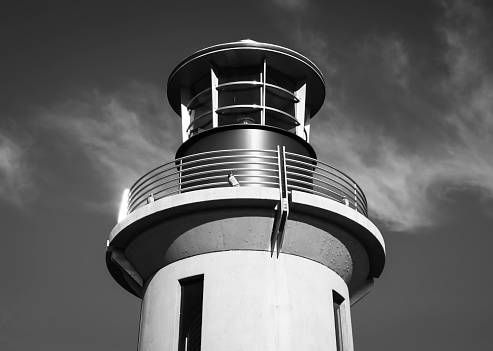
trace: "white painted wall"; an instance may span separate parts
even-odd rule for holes
[[[139,345],[139,351],[178,351],[180,300],[180,279],[197,275],[204,275],[203,321],[202,328],[202,351],[224,350],[231,351],[249,350],[275,351],[296,351],[305,350],[336,351],[335,332],[332,298],[333,289],[346,299],[342,307],[345,315],[344,344],[344,351],[353,351],[348,289],[344,281],[330,269],[318,263],[298,256],[282,254],[277,258],[264,251],[225,251],[194,256],[171,264],[161,269],[152,279],[143,299]]]

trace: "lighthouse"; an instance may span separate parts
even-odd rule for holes
[[[330,165],[330,160],[319,160],[310,143],[312,120],[323,105],[325,94],[325,82],[321,71],[313,62],[299,53],[284,47],[249,40],[207,47],[187,57],[170,74],[167,89],[169,104],[182,121],[180,134],[183,142],[176,152],[176,157],[141,176],[124,196],[120,220],[110,233],[106,253],[108,271],[120,286],[142,300],[138,347],[140,351],[217,351],[222,350],[297,351],[304,350],[353,351],[350,307],[371,290],[385,263],[385,245],[379,230],[368,218],[368,205],[363,191],[356,182],[358,175],[349,175]]]

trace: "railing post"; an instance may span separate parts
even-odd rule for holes
[[[309,139],[305,135],[305,128],[306,116],[305,112],[306,96],[306,82],[300,89],[295,92],[295,94],[299,101],[295,105],[295,117],[299,124],[296,128],[296,135],[304,139]]]
[[[357,185],[358,184],[354,183],[354,188],[355,204],[355,209],[358,213],[358,209],[357,194]]]
[[[217,111],[219,106],[218,105],[218,97],[219,91],[218,93],[217,87],[219,83],[218,76],[215,71],[213,67],[211,66],[211,92],[212,114],[212,118],[213,128],[219,127],[218,126],[218,115]]]
[[[188,128],[191,122],[192,117],[188,108],[187,105],[190,99],[190,89],[187,87],[182,87],[180,91],[181,95],[180,97],[181,101],[181,108],[182,130],[182,141],[184,142],[188,140],[189,138]]]
[[[287,172],[287,167],[285,147],[283,145],[282,152],[282,173],[283,177],[282,190],[283,198],[287,199],[288,195],[288,191]]]

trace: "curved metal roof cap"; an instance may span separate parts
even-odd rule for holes
[[[309,59],[295,51],[278,45],[258,42],[248,39],[236,42],[220,44],[206,48],[196,52],[185,59],[173,70],[168,80],[167,93],[170,104],[175,112],[180,115],[181,111],[180,100],[180,88],[194,83],[200,78],[209,72],[211,62],[218,67],[234,67],[262,65],[263,58],[267,58],[268,65],[294,78],[306,78],[307,88],[307,105],[310,109],[311,116],[315,115],[321,107],[325,98],[325,82],[321,70]]]

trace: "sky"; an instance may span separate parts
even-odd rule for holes
[[[3,1],[0,13],[0,239],[0,350],[136,350],[141,301],[114,283],[105,266],[106,239],[116,223],[121,192],[149,170],[173,159],[180,142],[180,120],[167,103],[166,86],[169,74],[180,61],[197,50],[213,45],[247,38],[292,48],[314,61],[324,73],[327,89],[325,104],[312,121],[312,140],[318,158],[348,173],[359,183],[368,198],[370,217],[384,235],[387,251],[387,266],[370,294],[351,308],[355,351],[493,350],[493,254],[493,95],[493,6],[488,1],[293,0],[211,1]]]

